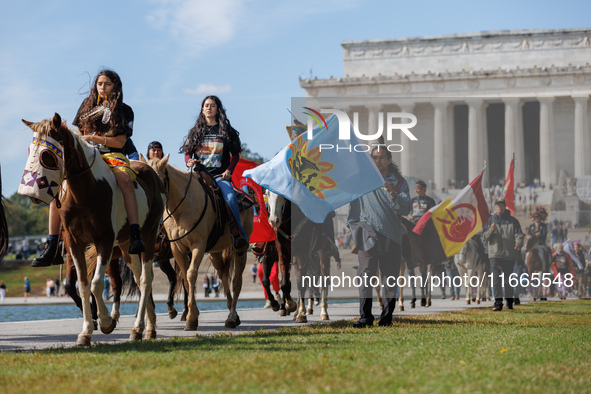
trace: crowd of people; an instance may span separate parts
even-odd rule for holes
[[[345,230],[334,241],[339,248],[354,247],[358,260],[357,275],[376,276],[379,270],[383,282],[382,294],[384,302],[378,325],[391,326],[396,297],[396,287],[389,285],[385,278],[398,276],[401,262],[401,246],[403,238],[402,218],[417,222],[436,202],[427,195],[427,183],[418,179],[415,186],[416,197],[411,198],[409,186],[392,159],[392,155],[388,150],[375,148],[370,153],[385,182],[384,187],[373,191],[350,203],[347,221],[349,230]],[[573,285],[555,284],[550,285],[544,295],[564,298],[570,294],[582,296],[589,292],[589,256],[580,243],[566,243],[570,224],[557,221],[546,224],[546,211],[538,210],[532,214],[533,222],[524,233],[519,222],[507,209],[505,202],[497,187],[493,214],[479,235],[486,252],[490,270],[493,274],[492,289],[495,301],[493,310],[512,309],[525,289],[499,281],[501,275],[508,279],[509,274],[527,272],[522,251],[526,235],[537,238],[539,251],[544,260],[544,273],[550,273],[554,276],[573,274]],[[134,114],[130,106],[124,103],[121,78],[112,70],[103,70],[96,76],[88,96],[81,104],[72,123],[84,133],[82,138],[98,148],[102,157],[112,170],[121,189],[130,225],[130,254],[139,254],[145,250],[138,219],[138,210],[133,187],[135,176],[128,158],[138,159],[137,150],[132,141]],[[183,154],[188,169],[200,164],[217,182],[228,208],[231,232],[236,250],[240,252],[248,248],[248,240],[240,222],[237,201],[231,183],[231,175],[238,162],[241,149],[239,133],[231,125],[220,99],[215,96],[207,96],[202,101],[198,117],[179,150]],[[54,199],[49,208],[48,241],[40,256],[33,260],[33,267],[44,267],[64,263],[59,249],[60,217]],[[371,287],[361,287],[359,291],[360,307],[360,318],[354,326],[360,328],[373,324]],[[205,298],[213,293],[219,297],[220,279],[214,274],[205,277],[203,284]],[[59,280],[47,278],[46,293],[49,298],[59,293]],[[147,156],[163,158],[162,145],[155,140],[148,147]],[[453,277],[459,273],[451,259],[443,262],[446,275]],[[535,190],[529,190],[529,206],[536,205],[538,196]],[[460,299],[460,288],[450,288],[451,299]],[[526,206],[528,196],[518,195],[519,204]],[[255,265],[252,269],[253,283],[261,269]],[[25,299],[30,293],[30,282],[25,278]],[[6,292],[3,282],[0,286],[0,294],[3,298]],[[553,249],[546,247],[549,240]],[[429,180],[429,187],[436,186]]]

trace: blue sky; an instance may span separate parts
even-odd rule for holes
[[[8,197],[17,191],[32,135],[20,120],[38,121],[52,116],[55,111],[70,122],[88,92],[91,79],[103,68],[110,68],[121,74],[124,90],[124,99],[135,111],[134,140],[139,152],[145,152],[148,143],[153,140],[161,141],[173,164],[184,169],[184,163],[178,149],[196,119],[202,99],[206,94],[218,94],[222,100],[232,123],[250,149],[269,159],[288,142],[284,126],[290,123],[289,112],[291,98],[305,95],[297,76],[325,78],[342,76],[343,63],[341,41],[436,35],[507,29],[548,29],[590,27],[591,1],[551,1],[417,1],[413,2],[362,0],[319,1],[187,0],[106,0],[99,2],[61,0],[43,1],[20,0],[0,3],[0,161],[2,167],[3,194]]]

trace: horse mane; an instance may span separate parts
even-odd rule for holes
[[[49,135],[49,133],[51,129],[51,120],[49,119],[45,119],[41,121],[30,125],[30,128],[35,132],[36,132],[39,139],[46,139]]]
[[[39,139],[46,139],[49,135],[52,125],[52,119],[45,119],[41,121],[36,123],[35,123],[30,126],[32,130],[36,132]],[[61,124],[61,127],[71,132],[75,138],[81,143],[85,144],[90,148],[94,148],[91,144],[87,142],[80,138],[82,134],[79,129],[69,127],[64,119]]]

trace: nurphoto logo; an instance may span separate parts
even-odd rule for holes
[[[417,119],[415,115],[405,112],[386,112],[385,117],[383,112],[377,113],[377,131],[367,130],[367,133],[362,133],[359,126],[359,112],[353,112],[353,123],[344,110],[328,108],[317,110],[307,107],[302,107],[310,112],[304,112],[308,117],[307,127],[308,139],[312,140],[314,136],[313,130],[316,124],[321,129],[329,130],[325,117],[321,114],[333,114],[337,117],[338,123],[339,135],[338,139],[347,142],[351,140],[351,128],[358,140],[365,141],[375,141],[384,136],[384,123],[386,123],[385,141],[392,140],[394,131],[399,131],[405,134],[410,140],[414,141],[418,140],[414,134],[409,130],[417,124]],[[341,144],[324,144],[318,144],[320,151],[334,149],[337,151],[342,150],[360,152],[369,152],[375,147],[384,147],[389,151],[394,153],[403,151],[404,147],[400,144],[391,144],[363,143],[351,145],[350,143]]]

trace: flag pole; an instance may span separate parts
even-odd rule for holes
[[[484,170],[486,171],[487,183],[488,187],[489,201],[491,205],[493,203],[490,185],[489,171],[488,170],[487,162],[488,161],[484,160]],[[490,204],[489,206],[489,213],[490,211]]]

